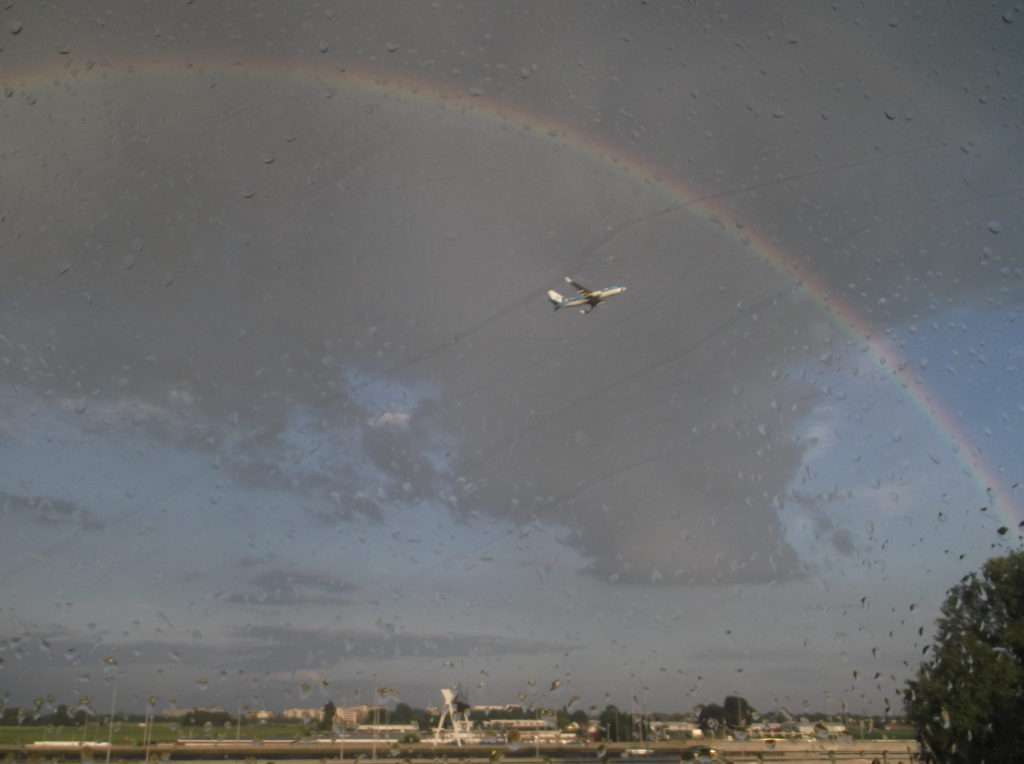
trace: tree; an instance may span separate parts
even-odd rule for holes
[[[556,710],[556,719],[555,723],[557,728],[564,731],[567,726],[572,722],[568,711],[566,707],[563,707]]]
[[[1024,748],[1024,551],[1019,551],[987,561],[979,574],[967,575],[947,593],[929,658],[922,662],[915,679],[908,682],[904,697],[907,714],[925,748],[941,762],[1015,762]]]
[[[738,696],[727,696],[724,701],[723,708],[726,723],[731,727],[738,728],[744,728],[750,724],[753,710],[745,698]]]
[[[613,705],[608,705],[600,714],[598,721],[609,739],[613,741],[631,741],[633,737],[633,725],[631,715],[623,712]]]
[[[64,704],[59,704],[53,718],[53,724],[57,726],[69,726],[73,724],[73,721],[68,712],[68,707]]]
[[[0,724],[5,725],[21,725],[22,715],[21,709],[17,707],[4,707],[0,713]]]
[[[412,723],[414,719],[413,714],[413,709],[407,704],[403,702],[398,702],[390,715],[392,724],[407,724]]]
[[[706,733],[714,734],[725,727],[727,722],[725,710],[722,706],[713,703],[707,705],[702,708],[698,716],[698,722],[702,730]]]
[[[325,704],[323,708],[321,723],[320,725],[322,730],[329,730],[333,728],[336,712],[336,705],[329,699]]]

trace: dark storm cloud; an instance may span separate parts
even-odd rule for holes
[[[568,541],[591,559],[590,572],[612,582],[659,584],[663,585],[779,581],[802,577],[804,568],[788,543],[776,513],[808,446],[793,438],[794,412],[804,410],[819,395],[813,386],[798,379],[770,389],[748,383],[754,378],[779,374],[760,368],[762,361],[756,354],[726,353],[725,364],[710,366],[722,357],[726,342],[770,343],[776,330],[754,326],[747,315],[738,327],[711,344],[678,354],[678,362],[665,367],[660,359],[651,364],[647,350],[627,351],[632,356],[621,366],[602,369],[597,394],[569,394],[556,419],[541,415],[529,426],[517,428],[523,434],[497,450],[492,464],[473,464],[466,468],[482,485],[465,505],[521,521],[537,520],[567,527]],[[642,431],[647,444],[623,461],[619,445]],[[549,438],[559,451],[557,463],[531,446],[542,438]],[[772,316],[802,313],[800,304],[779,303]],[[730,322],[729,308],[718,308],[723,322]],[[644,376],[645,364],[663,367]],[[663,349],[656,336],[648,347]]]
[[[750,255],[711,226],[685,227],[689,247],[727,252],[711,265],[678,258],[678,221],[660,220],[639,229],[653,250],[635,273],[636,287],[652,296],[619,317],[620,329],[608,339],[610,312],[583,325],[570,316],[556,325],[538,323],[537,306],[520,295],[543,295],[539,276],[563,270],[538,256],[505,264],[502,280],[475,260],[480,249],[522,246],[496,211],[512,183],[526,198],[550,184],[549,194],[576,193],[594,168],[571,161],[546,167],[546,184],[525,175],[467,198],[458,189],[478,182],[474,169],[443,142],[426,153],[448,154],[461,182],[425,193],[415,185],[385,188],[394,201],[377,210],[366,203],[377,191],[360,194],[345,213],[356,239],[306,250],[299,266],[281,270],[274,245],[259,238],[211,249],[197,230],[191,269],[208,271],[206,280],[130,291],[141,265],[126,275],[106,251],[96,254],[97,271],[117,270],[112,280],[72,276],[136,316],[140,348],[128,352],[117,324],[92,323],[90,336],[61,348],[62,363],[76,369],[64,385],[94,384],[113,359],[83,346],[108,342],[125,352],[121,385],[141,401],[183,409],[176,442],[212,456],[225,473],[248,486],[317,498],[305,511],[327,525],[360,517],[378,521],[422,501],[440,501],[456,509],[568,529],[570,542],[592,559],[591,570],[609,581],[664,583],[784,580],[800,574],[794,552],[786,546],[771,503],[799,467],[800,450],[785,440],[793,419],[785,412],[803,386],[781,383],[771,410],[771,393],[742,384],[747,377],[768,377],[767,358],[782,366],[790,354],[785,333],[758,323],[753,304],[777,321],[813,322],[810,307],[788,300],[787,284],[766,270],[757,279],[742,272]],[[493,226],[453,245],[431,221],[448,207]],[[587,243],[604,239],[595,220],[566,221],[577,237],[557,259],[567,261]],[[538,364],[531,334],[546,343],[573,343],[574,366],[561,366],[549,355]],[[427,227],[420,236],[386,220],[371,231],[364,218],[401,209]],[[397,268],[391,257],[360,258],[360,252],[407,252],[412,247],[436,251],[438,267],[417,258]],[[618,447],[624,437],[641,445],[629,455],[664,454],[635,474],[625,470]],[[292,161],[271,164],[281,189],[294,185],[312,147]],[[597,515],[592,496],[573,497],[597,476],[620,473],[619,479],[602,487],[609,497]],[[146,245],[151,257],[173,268],[182,248],[156,239]],[[140,99],[132,113],[152,113],[153,131],[167,103]],[[251,275],[280,272],[273,300]],[[195,319],[222,311],[225,299],[237,305],[211,329]],[[184,117],[206,126],[215,104],[199,105]],[[437,343],[439,339],[481,330],[478,336],[457,345]],[[378,366],[382,356],[393,373],[352,373],[358,368]],[[369,185],[393,174],[387,156]],[[436,380],[433,394],[416,391],[426,373]],[[668,268],[679,287],[660,283],[657,268]],[[753,342],[758,352],[737,354],[729,344]],[[263,224],[237,210],[237,228]],[[229,174],[229,158],[218,154],[209,160]],[[694,311],[696,318],[679,325],[679,307]],[[771,422],[771,439],[756,432],[757,422]],[[160,348],[145,364],[130,356]],[[544,215],[533,207],[511,218]],[[186,313],[175,307],[183,298],[193,307]],[[401,368],[408,358],[425,359],[411,368]],[[529,329],[525,337],[510,329],[518,323]],[[741,519],[753,508],[756,522]]]
[[[224,600],[234,604],[257,605],[343,605],[349,602],[348,596],[356,590],[355,586],[328,575],[305,571],[290,571],[275,569],[262,572],[248,580],[248,591],[231,593]]]
[[[771,374],[822,350],[810,331],[821,311],[793,300],[786,282],[734,241],[696,224],[684,210],[659,217],[665,198],[636,199],[630,182],[620,186],[538,137],[464,133],[464,124],[379,103],[377,97],[310,91],[195,71],[159,95],[144,79],[129,83],[101,116],[80,105],[88,120],[115,126],[106,150],[130,178],[154,175],[174,181],[123,199],[120,178],[92,184],[96,208],[117,206],[118,216],[89,215],[85,207],[48,239],[50,248],[77,253],[71,270],[25,259],[17,270],[35,291],[21,306],[11,334],[49,350],[48,367],[74,371],[46,381],[69,390],[101,388],[171,412],[171,417],[134,414],[157,434],[206,453],[242,485],[308,498],[306,515],[326,526],[365,517],[380,522],[425,500],[508,520],[565,529],[565,540],[590,560],[589,571],[609,582],[661,584],[785,581],[805,572],[778,519],[778,502],[802,464],[791,406],[807,406],[814,385]],[[489,35],[491,42],[455,86],[486,76],[509,102],[560,113],[562,101],[548,96],[568,88],[612,119],[598,129],[638,153],[678,161],[653,125],[709,123],[693,135],[692,167],[676,168],[681,176],[707,178],[708,192],[772,181],[779,158],[756,153],[767,129],[795,167],[827,167],[782,134],[809,116],[790,94],[770,109],[741,74],[745,56],[786,66],[794,48],[761,39],[779,20],[762,10],[727,21],[702,12],[607,9],[586,19],[566,6],[545,13],[583,23],[570,39],[512,33],[535,25],[534,14],[493,8],[457,18],[421,10],[389,20],[389,38],[413,35],[426,46],[440,24],[457,23],[459,37]],[[616,319],[540,324],[527,297],[545,281],[582,268],[589,279],[627,278],[642,302],[611,307]],[[743,41],[749,52],[731,61],[741,93],[731,99],[702,91],[700,71],[681,66],[668,30],[692,24]],[[423,377],[437,380],[437,392],[388,409],[365,394],[403,383],[412,389]],[[580,46],[615,29],[616,46],[591,50],[586,78],[560,65],[566,44]],[[861,260],[816,249],[815,269],[859,284]],[[293,49],[307,33],[293,25],[254,21],[250,34]],[[643,65],[650,88],[626,88],[623,75],[635,66],[633,37],[657,51]],[[181,133],[206,137],[188,148],[187,174],[164,116],[174,103]],[[806,49],[823,33],[812,18],[792,20]],[[806,237],[803,206],[769,219],[793,221],[792,239]],[[738,308],[779,293],[759,323]],[[695,33],[687,57],[700,60],[716,36]],[[870,143],[836,158],[837,165],[861,155],[882,162]],[[252,131],[234,117],[238,103],[266,130]],[[490,59],[524,63],[502,81]],[[677,100],[659,96],[659,83],[691,94]],[[37,343],[34,326],[49,325],[57,339]],[[382,65],[409,66],[405,45]],[[917,291],[902,290],[898,311],[911,310]],[[51,302],[80,304],[88,323]],[[849,538],[838,531],[832,539],[839,552],[849,553]],[[810,174],[834,193],[835,173]],[[189,25],[209,10],[173,14]],[[11,213],[30,231],[32,209]],[[84,129],[68,151],[90,149]],[[167,226],[167,209],[192,224]],[[516,253],[502,258],[480,258],[480,252]],[[23,381],[41,383],[34,365]],[[369,368],[370,384],[351,375]],[[881,311],[874,287],[865,296]],[[635,220],[610,237],[607,228]],[[42,277],[60,273],[56,288]],[[450,79],[442,66],[428,74]]]
[[[93,512],[80,506],[75,502],[59,498],[40,496],[27,496],[0,491],[0,513],[11,521],[24,520],[40,526],[63,526],[71,524],[78,525],[82,531],[99,531],[105,527],[103,521]]]

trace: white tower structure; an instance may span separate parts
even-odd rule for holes
[[[458,689],[443,688],[441,692],[444,700],[444,706],[435,733],[435,742],[445,742],[451,737],[460,748],[467,738],[471,739],[476,736],[472,733],[472,723],[469,717],[470,706],[462,696]],[[450,730],[445,728],[446,720],[450,720],[452,725]]]

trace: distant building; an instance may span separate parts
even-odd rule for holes
[[[356,727],[356,733],[363,737],[379,738],[385,740],[400,740],[410,735],[418,736],[420,732],[420,727],[416,724],[361,724]]]
[[[547,744],[569,744],[579,742],[579,738],[576,733],[567,732],[563,732],[557,729],[538,729],[536,730],[527,730],[519,732],[519,742],[524,743]]]
[[[384,713],[385,709],[381,706],[365,705],[338,707],[335,714],[335,720],[342,726],[348,728],[353,728],[371,721],[379,721],[384,719]]]
[[[246,713],[246,719],[262,722],[264,722],[272,720],[274,716],[273,712],[266,710],[251,710]]]
[[[491,713],[521,713],[525,711],[521,704],[500,704],[498,705],[481,705],[473,706],[471,710],[472,712],[484,714]]]
[[[225,709],[220,706],[212,706],[210,707],[196,707],[187,709],[177,708],[170,708],[165,710],[159,715],[165,718],[180,719],[192,714],[226,714]]]
[[[820,722],[815,725],[814,729],[816,736],[823,736],[833,740],[848,734],[847,728],[845,724],[824,722]]]
[[[556,729],[556,725],[551,721],[546,719],[490,719],[482,722],[482,726],[486,729],[497,730],[539,731]]]
[[[750,738],[777,738],[785,736],[786,731],[783,723],[775,722],[763,722],[761,723],[753,723],[747,727],[747,733]]]
[[[658,739],[685,739],[695,737],[694,733],[700,731],[700,727],[696,723],[688,721],[651,721],[649,724],[652,734]]]
[[[290,721],[313,722],[322,720],[323,716],[323,712],[322,708],[286,708],[282,714],[283,718]]]

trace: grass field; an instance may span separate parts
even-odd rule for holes
[[[83,727],[75,726],[64,727],[42,726],[0,726],[0,745],[17,745],[46,740],[81,740],[99,742],[107,742],[108,727],[101,723],[91,723]],[[200,726],[188,726],[167,722],[155,722],[152,727],[152,742],[169,742],[182,738],[223,739],[235,739],[237,731],[236,725],[206,727]],[[299,724],[250,724],[242,723],[240,733],[241,739],[294,739],[321,734]],[[144,731],[142,723],[128,722],[114,722],[113,743],[118,744],[142,744]]]

